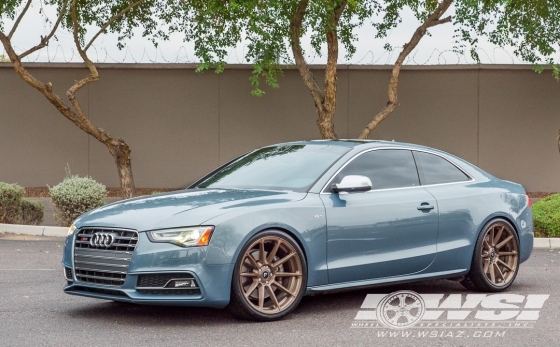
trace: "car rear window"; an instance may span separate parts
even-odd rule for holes
[[[418,171],[422,185],[440,184],[467,181],[470,179],[467,175],[454,165],[447,160],[439,156],[430,153],[414,151],[413,153],[418,167]]]

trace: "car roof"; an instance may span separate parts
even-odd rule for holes
[[[324,140],[317,140],[299,141],[277,144],[278,145],[296,144],[311,145],[324,145],[344,147],[353,148],[358,148],[358,147],[363,149],[367,148],[384,147],[391,147],[400,148],[398,147],[416,148],[421,149],[421,148],[434,150],[431,148],[414,144],[391,141],[381,140],[374,140],[352,139],[341,139],[333,140],[328,139]]]

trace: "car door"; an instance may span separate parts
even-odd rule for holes
[[[420,185],[417,169],[411,151],[396,149],[381,149],[364,152],[350,160],[335,176],[321,195],[326,210],[327,226],[327,258],[329,283],[339,283],[411,274],[426,269],[435,258],[438,226],[438,210],[435,198]],[[329,188],[347,175],[361,175],[370,178],[373,188],[367,192],[335,193]]]
[[[413,154],[417,165],[422,186],[437,200],[439,212],[438,241],[438,261],[433,264],[432,271],[450,271],[460,269],[466,269],[470,267],[474,245],[472,240],[476,240],[479,224],[487,216],[483,211],[488,198],[483,192],[489,191],[486,187],[482,187],[461,169],[447,159],[438,154],[414,150]]]

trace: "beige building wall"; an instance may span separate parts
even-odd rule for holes
[[[249,81],[251,70],[248,66],[230,66],[222,75],[211,72],[196,73],[192,65],[172,64],[99,64],[100,81],[80,91],[79,99],[94,124],[127,141],[132,150],[134,176],[137,187],[164,188],[184,187],[220,164],[255,147],[286,141],[318,138],[315,108],[297,70],[287,68],[278,89],[264,88],[266,94],[260,98],[252,96]],[[417,143],[442,149],[462,157],[501,178],[522,183],[528,191],[560,192],[560,156],[556,143],[560,121],[560,85],[548,73],[536,74],[528,66],[413,66],[403,68],[399,93],[401,106],[372,134],[371,138]],[[117,172],[112,157],[104,146],[85,134],[56,111],[43,96],[18,77],[9,64],[0,64],[0,181],[14,182],[27,187],[58,184],[64,177],[66,163],[75,174],[88,175],[110,187],[119,186]],[[340,66],[338,76],[336,131],[340,138],[356,138],[365,125],[386,102],[390,66]],[[88,72],[78,64],[32,64],[28,67],[41,81],[52,83],[61,98],[72,83]],[[319,83],[323,78],[323,68],[315,65],[314,72]]]

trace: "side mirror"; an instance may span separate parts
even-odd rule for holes
[[[337,193],[342,192],[362,192],[371,190],[372,186],[372,182],[368,177],[359,175],[348,175],[343,178],[339,184],[333,184],[331,188],[333,192]]]

